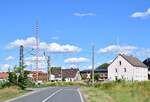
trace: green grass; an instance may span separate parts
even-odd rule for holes
[[[95,87],[81,87],[81,89],[83,93],[84,94],[87,101],[88,102],[150,102],[150,82],[133,82],[135,83],[129,82],[123,82],[119,83],[113,82],[112,83],[108,83],[100,84],[95,85]]]
[[[14,98],[18,96],[20,96],[26,93],[27,91],[22,90],[17,88],[17,87],[14,86],[12,87],[0,89],[0,102],[4,102],[6,100],[10,100],[8,99]]]
[[[81,87],[81,91],[83,94],[86,100],[86,102],[115,102],[117,101],[113,101],[115,100],[103,91],[99,90],[98,88],[90,87]]]

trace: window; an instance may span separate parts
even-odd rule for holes
[[[127,71],[125,67],[124,70],[125,73]]]
[[[117,74],[118,71],[116,67],[115,71]]]
[[[119,77],[115,76],[115,80],[118,80],[118,78]]]
[[[120,67],[121,65],[121,61],[119,61]]]

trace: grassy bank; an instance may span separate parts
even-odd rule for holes
[[[27,91],[25,91],[21,90],[14,86],[12,87],[0,89],[0,102],[4,102],[6,100],[17,97],[18,96],[25,94]]]
[[[87,101],[88,102],[150,102],[150,82],[135,82],[133,83],[129,82],[117,83],[113,82],[115,83],[111,83],[99,84],[95,85],[95,87],[81,87],[81,89],[84,94]]]

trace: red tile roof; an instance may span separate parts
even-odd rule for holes
[[[62,76],[65,78],[74,78],[79,70],[80,69],[76,69],[70,68],[72,69],[62,69]],[[60,78],[61,76],[61,69],[57,70],[59,69],[56,70],[51,73],[56,76],[54,77]]]
[[[0,79],[6,79],[9,75],[7,72],[0,72]]]

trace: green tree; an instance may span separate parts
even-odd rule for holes
[[[25,89],[28,85],[28,80],[29,82],[28,75],[29,73],[30,75],[30,71],[23,70],[25,69],[25,66],[21,67],[15,67],[13,72],[9,72],[9,77],[8,78],[9,82],[15,85],[18,85],[21,89]],[[17,75],[18,73],[18,77]]]
[[[98,75],[100,74],[96,73],[94,74],[94,78],[97,82],[98,81],[100,76]]]
[[[108,68],[109,64],[107,63],[103,63],[105,64],[101,64],[98,68],[97,66],[97,69],[104,68]]]

